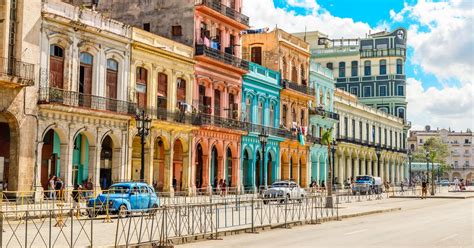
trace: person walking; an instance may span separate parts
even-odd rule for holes
[[[56,178],[55,183],[55,188],[56,194],[58,199],[61,200],[63,199],[62,190],[63,192],[63,183],[61,179],[62,178],[56,177],[54,178]]]
[[[56,177],[53,175],[51,175],[51,176],[48,183],[49,197],[51,200],[55,200],[56,199],[55,184]]]
[[[422,192],[421,199],[426,199],[427,193],[427,183],[426,181],[422,181]]]

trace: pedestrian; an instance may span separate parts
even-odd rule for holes
[[[403,179],[400,183],[401,188],[401,192],[404,192],[404,183]]]
[[[217,187],[217,192],[221,197],[222,195],[222,191],[221,191],[223,183],[223,179],[220,179],[218,184]]]
[[[427,193],[427,183],[424,179],[424,181],[422,181],[422,194],[421,199],[426,199]]]
[[[176,191],[177,181],[178,180],[174,177],[173,176],[172,185],[174,190]]]
[[[226,191],[227,183],[226,185],[226,181],[224,178],[222,186],[223,195],[226,196],[226,192],[228,191]]]
[[[56,179],[54,175],[51,175],[51,176],[48,183],[49,197],[51,200],[55,200],[56,199],[55,184],[55,179]]]
[[[56,178],[55,183],[55,189],[58,200],[62,200],[63,198],[62,192],[63,190],[63,183],[60,177],[54,177]]]
[[[458,191],[459,189],[459,180],[456,176],[454,179],[454,191]]]
[[[73,209],[71,210],[73,213],[74,215],[74,211],[77,210],[77,215],[81,214],[80,213],[80,192],[82,188],[81,186],[76,184],[72,192],[73,204]]]

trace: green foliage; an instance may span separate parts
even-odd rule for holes
[[[322,135],[321,136],[321,141],[322,145],[325,145],[330,147],[330,146],[332,142],[333,137],[332,136],[332,129],[326,129],[328,130],[324,130]]]
[[[431,137],[424,143],[423,147],[419,147],[418,150],[414,151],[413,156],[415,162],[426,162],[426,158],[428,157],[431,163],[438,163],[442,168],[447,169],[450,167],[446,163],[446,158],[449,156],[448,147],[440,138]]]

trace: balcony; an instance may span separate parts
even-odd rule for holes
[[[296,133],[286,129],[281,128],[277,128],[259,125],[260,124],[246,123],[248,127],[248,132],[250,132],[260,134],[262,131],[262,129],[269,135],[292,140],[298,140]],[[310,135],[306,135],[306,141],[310,143],[316,143],[321,144],[320,138],[318,137],[314,137]]]
[[[131,102],[124,101],[108,98],[97,96],[83,94],[78,92],[70,91],[66,91],[61,89],[55,88],[46,87],[44,88],[40,88],[38,103],[41,104],[57,104],[67,106],[78,107],[88,109],[112,112],[122,114],[129,115],[136,114],[136,104]]]
[[[196,49],[195,54],[197,56],[204,56],[209,57],[218,61],[241,69],[247,71],[249,70],[249,62],[247,61],[230,54],[219,51],[219,50],[207,47],[204,45],[196,45]]]
[[[249,26],[249,17],[239,12],[232,8],[222,4],[220,0],[195,0],[195,5],[198,6],[205,6],[210,8],[215,11],[232,19],[246,26]]]
[[[309,87],[305,85],[299,85],[295,83],[288,81],[290,80],[283,79],[282,81],[282,85],[283,89],[291,89],[307,95],[313,96],[315,95],[315,91],[314,88]]]
[[[326,110],[325,110],[322,108],[310,108],[309,110],[309,114],[312,115],[318,115],[323,117],[324,118],[329,117],[327,118],[333,119],[339,121],[339,114]]]
[[[364,49],[360,51],[360,54],[361,58],[370,58],[379,57],[396,56],[400,56],[405,57],[406,55],[406,49],[404,48],[390,48],[388,49]]]
[[[6,84],[8,86],[19,87],[26,86],[30,86],[34,85],[34,66],[35,65],[19,61],[15,59],[1,58],[0,56],[0,83]]]

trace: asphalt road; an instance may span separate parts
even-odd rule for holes
[[[309,225],[297,227],[290,229],[276,229],[255,234],[246,234],[224,237],[223,240],[197,242],[179,246],[180,248],[191,247],[243,247],[247,248],[256,247],[345,247],[461,247],[474,247],[473,239],[474,235],[474,198],[462,200],[444,199],[429,199],[425,200],[415,199],[405,202],[402,211],[380,214],[348,219],[342,221],[325,223],[320,225]]]

